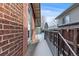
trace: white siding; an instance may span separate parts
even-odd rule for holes
[[[70,21],[69,19],[69,23],[72,23],[79,22],[79,7],[78,7],[76,8],[75,8],[69,12],[66,16],[69,15]],[[63,20],[63,15],[62,17],[58,19],[58,25],[62,25],[63,23],[62,24]]]
[[[57,23],[58,26],[62,25],[62,22],[63,18],[59,18],[57,22],[58,24]]]
[[[78,22],[79,22],[79,7],[78,7],[74,9],[70,12],[70,16],[71,22],[70,20],[71,23]]]

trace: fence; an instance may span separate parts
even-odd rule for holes
[[[77,42],[77,39],[78,39],[78,29],[77,30],[74,29],[73,31],[70,30],[68,33],[69,34],[73,35],[73,36],[68,36],[67,33],[64,32],[63,29],[61,34],[61,31],[48,31],[48,30],[46,30],[44,32],[45,33],[45,36],[44,37],[45,37],[45,39],[47,41],[52,53],[53,53],[53,55],[58,55],[58,56],[63,55],[63,56],[77,56],[78,55],[78,47],[77,47],[77,43],[74,42]],[[54,52],[53,50],[55,48],[56,51],[56,54]],[[72,43],[72,39],[73,39],[73,43]],[[68,40],[68,37],[69,37],[69,40]],[[74,36],[73,34],[75,34]],[[54,45],[55,47],[53,47]],[[75,41],[74,41],[75,38]],[[74,33],[72,34],[72,33]],[[63,35],[62,34],[63,34]],[[77,35],[76,34],[77,34]],[[67,36],[66,35],[67,35]],[[67,38],[67,39],[66,39]],[[51,43],[52,43],[52,44]]]

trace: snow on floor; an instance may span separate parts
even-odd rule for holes
[[[46,40],[44,40],[44,33],[40,33],[42,34],[37,35],[39,40],[39,42],[36,48],[35,49],[34,54],[33,52],[33,56],[52,56],[52,54],[47,44]]]

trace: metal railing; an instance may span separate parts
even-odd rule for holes
[[[58,39],[57,37],[58,43],[57,43],[58,45],[59,46],[59,40],[63,40],[63,42],[68,48],[66,49],[70,49],[69,50],[68,54],[69,52],[73,54],[71,55],[77,56],[77,55],[72,48],[68,43],[64,37],[59,33],[61,32],[55,31],[50,31],[53,33],[54,35],[54,33],[58,35],[58,37],[57,35]],[[59,50],[58,50],[58,54],[60,50],[61,48],[62,50],[62,46],[60,49],[59,48],[59,47],[58,47]],[[49,31],[46,32],[51,33]],[[59,39],[60,36],[61,39]],[[45,32],[45,34],[46,34],[46,33]],[[53,40],[53,39],[52,38],[52,40]],[[62,43],[61,42],[61,44],[62,44]],[[69,55],[70,55],[70,54],[69,53]]]
[[[68,47],[73,54],[74,56],[78,56],[77,55],[70,46],[64,37],[58,32],[59,35]]]

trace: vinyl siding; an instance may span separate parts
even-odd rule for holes
[[[70,21],[69,23],[74,23],[79,22],[79,7],[77,7],[75,8],[66,14],[69,15]],[[59,18],[58,21],[58,26],[63,25],[63,17],[66,17],[64,16],[63,16]]]

